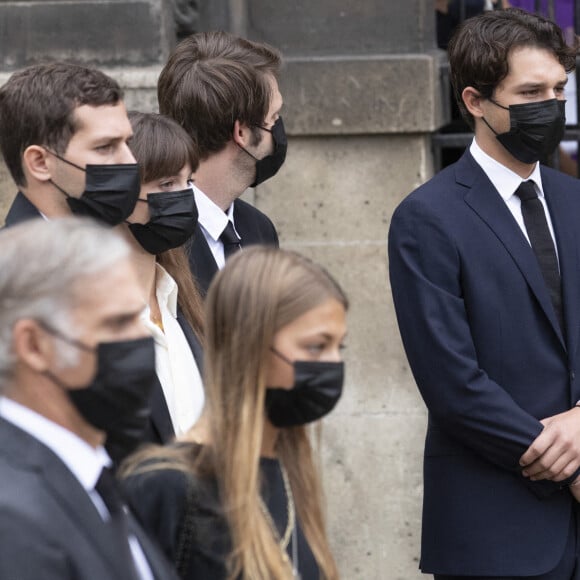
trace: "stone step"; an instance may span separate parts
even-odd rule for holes
[[[169,0],[38,0],[34,1],[0,0],[0,70],[12,70],[46,60],[67,60],[100,66],[144,66],[165,62],[174,41],[174,27]]]

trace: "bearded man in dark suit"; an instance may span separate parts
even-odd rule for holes
[[[189,246],[191,268],[201,291],[205,293],[215,273],[222,268],[228,255],[242,247],[254,244],[278,245],[278,237],[274,226],[266,215],[239,198],[248,187],[255,187],[276,173],[285,160],[287,140],[280,112],[283,102],[278,86],[277,76],[281,61],[278,51],[268,45],[249,41],[225,32],[206,32],[192,35],[181,42],[171,55],[159,78],[158,95],[160,112],[174,118],[190,134],[199,147],[200,165],[194,176],[193,188],[199,213],[199,223]]]

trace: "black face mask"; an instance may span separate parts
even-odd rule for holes
[[[148,203],[150,220],[146,224],[129,223],[129,227],[133,235],[144,249],[151,254],[156,255],[166,251],[183,245],[193,234],[198,221],[198,213],[192,189],[188,188],[180,191],[161,193],[151,193],[147,195],[147,201],[138,198],[138,202]]]
[[[292,389],[278,388],[267,388],[265,402],[267,417],[275,427],[289,427],[306,424],[315,421],[328,414],[336,405],[342,394],[344,375],[344,362],[298,361],[292,362],[276,350],[272,349],[275,354],[294,368],[294,385]]]
[[[46,370],[45,375],[56,384],[65,390],[76,408],[86,421],[98,429],[107,433],[106,448],[115,462],[119,462],[142,442],[143,432],[147,426],[150,414],[149,401],[156,379],[154,342],[151,337],[122,341],[101,343],[93,348],[58,331],[43,323],[40,325],[48,332],[70,344],[88,352],[97,352],[97,374],[88,385],[75,389],[71,389],[52,373]]]
[[[46,150],[62,161],[86,173],[84,193],[78,198],[73,197],[53,181],[50,182],[62,193],[66,196],[68,204],[73,214],[91,217],[112,226],[122,223],[132,214],[140,192],[140,181],[139,168],[138,164],[88,165],[83,168],[65,159],[52,151]]]
[[[490,99],[493,104],[505,110],[509,110],[510,116],[510,130],[499,135],[489,124],[484,117],[483,120],[496,136],[498,140],[508,151],[515,158],[523,163],[531,164],[543,159],[554,151],[563,137],[565,129],[565,100],[551,99],[545,101],[512,105],[505,107]]]
[[[259,160],[247,150],[243,148],[241,149],[256,160],[256,173],[254,182],[249,187],[255,187],[275,175],[283,164],[286,158],[287,146],[287,138],[281,116],[279,117],[270,129],[260,126],[257,127],[272,134],[274,145],[274,152],[271,154]]]

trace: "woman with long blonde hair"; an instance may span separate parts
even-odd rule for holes
[[[325,532],[322,491],[306,426],[331,411],[342,393],[343,371],[341,349],[346,331],[345,317],[348,303],[343,291],[327,272],[299,254],[257,246],[234,255],[212,283],[206,301],[206,327],[205,376],[206,394],[205,429],[195,429],[172,447],[143,450],[123,467],[124,486],[132,506],[178,568],[183,579],[287,579],[294,578],[335,580],[338,574]]]

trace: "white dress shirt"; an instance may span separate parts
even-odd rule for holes
[[[199,418],[202,412],[205,398],[201,376],[190,346],[177,319],[177,305],[178,289],[176,283],[163,267],[157,264],[156,269],[156,296],[161,314],[163,330],[151,321],[149,307],[145,309],[142,315],[144,323],[150,331],[155,341],[156,371],[161,384],[175,433],[180,435],[187,431]]]
[[[516,221],[522,232],[530,244],[529,237],[525,226],[521,209],[521,200],[515,193],[522,181],[533,181],[540,200],[544,208],[545,215],[556,253],[558,256],[558,251],[549,210],[547,206],[543,190],[539,163],[536,163],[533,171],[529,177],[524,180],[518,175],[488,155],[480,148],[475,139],[473,139],[470,149],[470,153],[478,164],[486,174],[498,192]]]
[[[104,448],[101,446],[94,448],[75,434],[32,410],[6,397],[0,397],[0,416],[12,423],[39,441],[51,450],[60,459],[79,482],[90,498],[104,521],[109,519],[110,515],[100,495],[95,489],[96,484],[103,468],[111,466],[112,462]],[[133,559],[141,580],[155,580],[149,565],[136,536],[129,534],[129,542]]]
[[[205,238],[219,269],[223,268],[225,264],[225,260],[223,243],[219,239],[227,224],[228,220],[231,222],[237,235],[241,238],[235,227],[232,203],[226,213],[196,186],[192,184],[199,216],[198,220]]]

